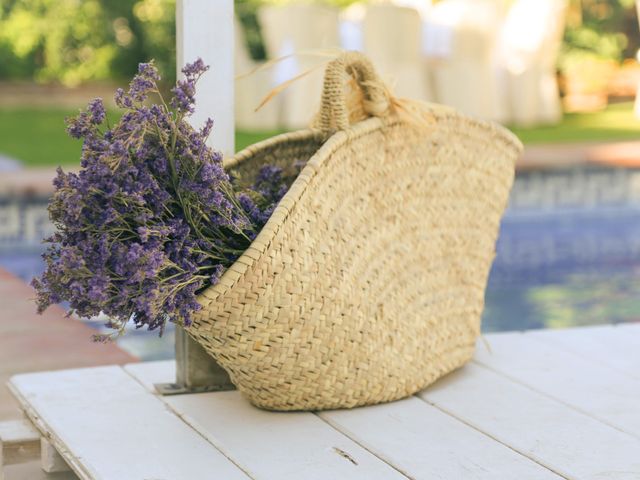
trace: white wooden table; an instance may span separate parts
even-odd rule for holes
[[[393,403],[351,410],[314,413],[272,413],[253,408],[237,391],[158,397],[152,384],[174,379],[174,362],[158,362],[19,375],[12,378],[10,387],[31,421],[81,479],[133,480],[256,479],[350,479],[640,479],[640,324],[522,333],[491,334],[486,337],[490,349],[480,340],[474,361],[418,395]]]

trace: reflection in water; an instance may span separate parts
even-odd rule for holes
[[[577,211],[519,214],[510,213],[504,219],[497,248],[497,254],[491,274],[487,291],[483,325],[484,331],[519,330],[640,321],[640,210],[626,207],[613,209],[588,208]]]
[[[557,277],[556,282],[536,285],[519,285],[488,288],[486,296],[486,302],[483,320],[483,330],[488,332],[497,331],[594,325],[608,323],[635,322],[640,321],[640,269],[636,267],[614,271],[564,274]]]

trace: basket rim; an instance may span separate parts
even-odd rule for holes
[[[274,210],[272,214],[256,237],[245,251],[223,274],[217,283],[206,288],[198,295],[199,303],[203,298],[212,301],[226,294],[256,261],[267,251],[269,246],[288,217],[290,212],[305,191],[308,184],[331,154],[341,147],[347,142],[385,128],[402,125],[411,128],[418,128],[400,117],[385,118],[371,117],[351,125],[348,129],[339,131],[329,135],[319,130],[309,128],[280,134],[261,141],[244,148],[223,165],[225,169],[231,169],[245,162],[264,149],[306,140],[326,140],[310,158]],[[454,118],[484,129],[505,147],[514,149],[514,156],[519,156],[523,149],[523,145],[516,135],[498,123],[474,118],[461,113],[451,107],[423,102],[418,102],[427,108],[427,112],[437,121]]]

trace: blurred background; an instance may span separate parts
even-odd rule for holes
[[[502,229],[487,293],[483,329],[493,331],[640,321],[640,108],[635,105],[640,76],[640,33],[635,0],[398,0],[385,2],[340,0],[311,2],[237,0],[236,13],[235,71],[242,75],[269,60],[297,52],[328,51],[337,47],[367,52],[397,95],[452,105],[467,114],[507,124],[525,143],[525,154],[518,162],[516,183]],[[29,330],[32,339],[19,348],[50,348],[50,335],[45,342],[42,319],[36,317],[26,282],[42,270],[40,240],[51,232],[46,207],[56,166],[72,169],[79,167],[80,144],[65,135],[64,119],[97,96],[110,100],[116,87],[125,85],[141,61],[154,59],[164,74],[165,88],[175,80],[175,0],[0,0],[0,318],[1,350]],[[293,56],[236,81],[237,149],[280,132],[305,128],[317,106],[322,75],[309,75],[283,92],[257,113],[253,111],[270,89],[323,61],[318,55]],[[173,354],[171,330],[160,340],[155,333],[133,332],[119,340],[118,348],[132,357],[144,359],[170,358]],[[48,325],[68,325],[62,309],[49,312]],[[101,329],[103,320],[84,321],[91,330]]]

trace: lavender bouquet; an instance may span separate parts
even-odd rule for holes
[[[36,290],[38,309],[40,313],[50,305],[67,301],[71,312],[87,318],[103,313],[109,316],[113,334],[95,338],[105,340],[122,332],[130,320],[138,328],[163,329],[168,320],[188,326],[192,320],[192,314],[200,308],[195,296],[205,288],[217,282],[222,274],[246,249],[265,223],[292,180],[276,167],[263,167],[253,187],[241,188],[223,168],[221,155],[204,144],[214,124],[209,119],[201,130],[195,130],[185,120],[194,110],[195,84],[208,67],[200,60],[183,68],[184,80],[178,81],[167,104],[158,90],[159,74],[153,63],[141,64],[127,91],[117,89],[115,102],[124,112],[119,122],[110,127],[102,100],[93,100],[85,111],[68,121],[68,134],[83,141],[81,171],[77,174],[58,171],[49,211],[58,232],[44,241],[49,245],[45,253],[46,271],[32,283]],[[150,104],[149,95],[157,97],[160,103]]]

